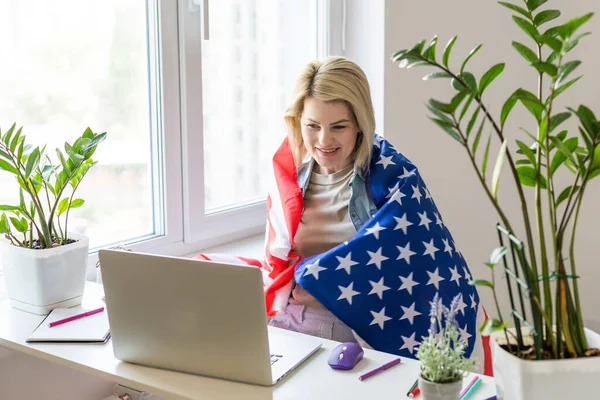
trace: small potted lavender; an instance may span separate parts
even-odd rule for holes
[[[475,361],[464,356],[466,344],[460,340],[456,320],[460,295],[456,296],[452,301],[449,308],[443,305],[440,296],[436,293],[431,304],[430,316],[431,320],[431,326],[429,330],[429,336],[425,337],[418,349],[417,357],[420,361],[421,371],[418,384],[424,400],[458,400],[462,385],[462,380],[467,373],[475,370]]]

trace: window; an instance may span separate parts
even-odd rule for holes
[[[123,243],[144,251],[185,254],[202,247],[263,230],[268,162],[287,131],[282,118],[299,69],[308,61],[326,54],[327,0],[228,0],[210,1],[108,0],[101,2],[82,0],[29,1],[7,0],[0,2],[0,52],[6,56],[0,67],[0,128],[7,130],[13,122],[23,127],[29,144],[48,144],[49,154],[82,133],[88,125],[96,132],[108,132],[107,140],[99,146],[94,158],[98,161],[77,191],[87,204],[70,214],[69,228],[89,236],[92,249]],[[0,204],[16,202],[18,194],[11,176],[0,171],[0,188]]]

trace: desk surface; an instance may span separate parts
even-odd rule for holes
[[[273,387],[264,387],[135,365],[117,360],[113,355],[112,340],[105,344],[27,344],[24,339],[42,322],[43,317],[13,309],[5,295],[3,278],[0,276],[0,345],[24,353],[94,375],[119,384],[159,396],[169,400],[224,399],[266,400],[271,399],[330,399],[335,398],[358,399],[374,398],[379,399],[402,399],[418,374],[418,361],[403,358],[402,363],[365,381],[359,381],[358,376],[396,357],[394,355],[366,349],[363,360],[351,371],[334,371],[327,364],[328,354],[338,342],[323,340],[323,348]],[[89,307],[102,303],[100,286],[88,281],[84,298],[84,306]],[[485,399],[495,394],[493,379],[484,376],[482,384],[471,400]]]

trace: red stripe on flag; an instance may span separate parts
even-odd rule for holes
[[[482,336],[482,341],[484,356],[484,375],[490,376],[494,376],[493,367],[492,355],[490,345],[490,336]],[[484,308],[482,307],[486,321],[489,318]]]
[[[236,258],[237,258],[249,265],[251,265],[260,268],[262,267],[262,263],[259,260],[247,257],[240,256],[236,256]]]
[[[303,201],[302,192],[297,182],[297,168],[290,147],[288,138],[287,137],[273,157],[273,171],[275,175],[275,179],[280,197],[290,240],[292,242],[298,228],[303,207]]]
[[[201,253],[199,254],[198,254],[191,258],[196,259],[208,261],[213,261],[205,255]]]

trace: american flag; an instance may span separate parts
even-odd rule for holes
[[[275,315],[287,305],[294,280],[304,288],[376,350],[413,358],[423,337],[428,335],[430,302],[438,292],[444,304],[448,304],[456,295],[460,295],[457,320],[461,339],[468,344],[467,354],[478,359],[479,371],[491,375],[492,371],[488,338],[480,336],[478,328],[486,318],[476,288],[468,283],[471,279],[471,274],[425,184],[416,167],[381,136],[376,134],[367,182],[369,192],[378,210],[374,216],[349,240],[321,254],[302,259],[292,252],[293,239],[299,225],[303,207],[302,193],[297,183],[297,172],[287,138],[273,157],[273,187],[267,199],[268,206],[265,257],[262,261],[241,257],[221,257],[217,255],[201,255],[197,257],[218,261],[241,262],[258,266],[263,270],[268,315]]]

